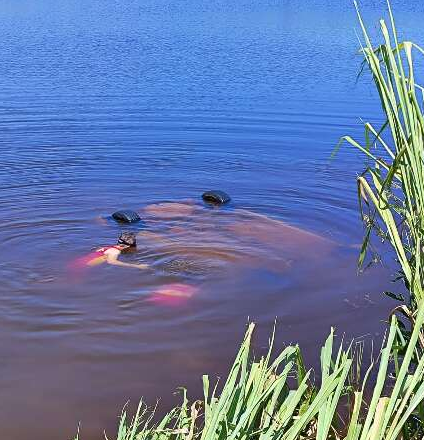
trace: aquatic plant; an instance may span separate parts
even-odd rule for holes
[[[398,309],[412,321],[416,318],[418,304],[423,300],[424,266],[424,181],[423,144],[424,136],[423,93],[424,89],[417,83],[414,68],[413,54],[424,56],[424,49],[410,41],[399,41],[389,1],[388,6],[390,24],[389,28],[384,20],[379,20],[383,39],[382,44],[373,46],[355,1],[364,40],[361,51],[364,56],[364,62],[371,74],[380,98],[386,121],[378,128],[369,122],[365,122],[365,141],[361,143],[347,135],[342,139],[357,148],[368,158],[370,163],[357,180],[359,200],[362,216],[366,229],[359,262],[363,264],[370,242],[372,232],[376,232],[378,237],[391,244],[396,253],[396,257],[399,264],[399,279],[403,280],[409,294],[408,307],[404,306]],[[404,301],[403,295],[389,293],[391,297]]]
[[[202,400],[189,403],[186,390],[182,391],[183,403],[165,415],[159,423],[153,423],[154,412],[141,402],[134,417],[129,421],[126,411],[121,414],[116,440],[212,440],[243,439],[276,440],[315,439],[375,440],[380,439],[388,440],[422,438],[424,431],[424,410],[422,404],[424,397],[424,356],[419,347],[418,338],[420,327],[424,321],[424,308],[421,307],[406,351],[399,364],[393,362],[392,353],[396,353],[396,340],[400,330],[396,316],[392,317],[384,347],[381,352],[372,395],[365,400],[364,394],[373,366],[369,367],[358,384],[353,384],[349,379],[351,373],[357,373],[352,346],[335,348],[333,329],[321,350],[320,386],[316,386],[311,378],[312,370],[306,370],[298,345],[289,345],[274,358],[272,352],[274,334],[271,339],[268,354],[255,361],[251,362],[251,341],[255,324],[249,325],[243,342],[220,393],[217,385],[211,388],[209,377],[203,376],[204,396]],[[351,402],[350,411],[343,410],[342,403],[344,398],[344,404]],[[343,418],[337,413],[341,410],[348,415]],[[412,361],[419,350],[417,362]],[[390,372],[395,373],[395,378],[391,378]]]

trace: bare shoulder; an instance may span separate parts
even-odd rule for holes
[[[118,256],[121,252],[120,250],[112,247],[112,248],[107,249],[104,253],[105,255],[110,256]]]

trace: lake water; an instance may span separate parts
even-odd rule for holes
[[[0,427],[7,440],[70,438],[80,420],[83,439],[101,438],[104,427],[112,438],[120,409],[129,398],[134,404],[141,395],[152,405],[161,396],[161,409],[178,402],[173,393],[178,386],[188,386],[193,397],[200,395],[200,374],[224,375],[249,320],[258,322],[257,353],[263,348],[276,317],[278,345],[299,341],[311,363],[331,325],[348,336],[380,341],[385,319],[393,304],[380,293],[390,287],[388,269],[376,268],[358,277],[356,273],[356,256],[362,233],[356,204],[355,177],[363,165],[356,152],[346,146],[333,162],[328,158],[341,135],[363,136],[360,117],[376,122],[382,119],[367,77],[355,82],[359,66],[354,9],[350,1],[232,0],[130,1],[106,0],[2,0],[0,7],[2,48],[0,54],[0,240],[2,249],[0,263]],[[122,261],[150,264],[148,271],[103,265],[77,274],[68,267],[73,260],[100,246],[114,244],[123,227],[107,217],[120,208],[139,210],[145,221],[137,251],[123,256]],[[393,1],[399,25],[413,39],[423,42],[423,2]],[[233,198],[230,206],[215,210],[202,204],[201,193],[213,187],[228,191]],[[160,292],[176,283],[191,286],[192,297],[168,301],[155,300]],[[376,0],[365,5],[364,12],[374,34],[386,2]],[[149,206],[156,203],[182,201],[182,205]]]

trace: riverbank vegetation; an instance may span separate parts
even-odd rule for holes
[[[394,19],[389,4],[389,25],[380,20],[383,43],[377,46],[372,44],[362,19],[358,12],[364,42],[361,51],[364,56],[364,67],[368,67],[379,95],[386,120],[380,128],[366,122],[364,144],[348,136],[343,139],[363,153],[368,158],[368,166],[358,178],[358,191],[360,207],[366,230],[359,263],[364,263],[372,239],[378,237],[393,247],[399,267],[398,280],[402,280],[406,297],[395,292],[389,294],[400,302],[391,316],[383,348],[371,366],[362,365],[361,354],[353,345],[342,344],[336,348],[332,330],[321,350],[319,385],[313,380],[312,370],[306,369],[298,346],[290,345],[276,355],[272,352],[273,336],[268,354],[258,360],[251,359],[251,341],[254,325],[250,325],[224,385],[212,386],[208,376],[203,377],[203,399],[190,402],[184,389],[182,404],[169,413],[159,422],[153,423],[154,414],[141,402],[135,416],[130,419],[125,411],[120,418],[117,440],[193,440],[255,439],[260,440],[329,439],[368,440],[422,439],[424,435],[424,254],[424,182],[423,143],[424,139],[423,88],[415,82],[413,54],[424,56],[424,50],[412,42],[398,40]]]
[[[129,422],[126,412],[122,414],[116,440],[193,440],[253,439],[262,440],[330,439],[358,440],[377,439],[391,440],[423,438],[423,412],[422,401],[424,397],[424,357],[417,341],[420,326],[424,323],[424,314],[420,313],[420,320],[415,327],[404,355],[397,354],[397,341],[400,330],[396,317],[392,318],[385,345],[380,354],[376,381],[373,385],[372,395],[364,397],[374,365],[370,366],[361,380],[360,356],[351,348],[334,347],[334,335],[332,330],[321,350],[321,386],[315,386],[311,376],[312,370],[306,371],[298,346],[288,346],[274,358],[272,351],[272,341],[267,355],[253,362],[250,355],[251,341],[254,325],[250,326],[221,392],[217,393],[217,386],[211,386],[208,375],[203,377],[204,398],[190,404],[184,389],[182,404],[167,414],[159,423],[153,424],[153,413],[141,402],[134,418]],[[391,362],[393,354],[396,362],[394,367]]]
[[[360,256],[360,265],[363,263],[373,235],[390,244],[394,250],[399,264],[399,278],[403,281],[409,295],[407,299],[395,293],[390,296],[408,304],[400,309],[408,318],[413,319],[423,298],[424,262],[424,176],[423,153],[424,128],[423,103],[423,88],[415,82],[413,55],[424,56],[424,50],[415,43],[408,41],[399,42],[392,12],[389,5],[390,31],[384,20],[380,21],[383,43],[375,48],[371,42],[360,14],[358,15],[364,38],[364,45],[361,49],[379,95],[382,108],[386,118],[381,127],[376,127],[369,122],[365,122],[365,143],[362,144],[348,136],[344,139],[363,153],[370,161],[368,166],[357,180],[360,206],[362,215],[366,228],[366,232]]]

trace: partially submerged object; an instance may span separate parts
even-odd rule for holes
[[[195,286],[182,283],[174,283],[160,287],[151,294],[147,301],[156,303],[160,303],[164,305],[175,305],[175,306],[184,304],[186,301],[199,292],[199,288]]]
[[[121,210],[113,213],[112,216],[116,221],[124,223],[132,223],[139,222],[141,219],[139,215],[135,211],[129,210]]]
[[[203,193],[202,196],[203,200],[208,203],[219,205],[224,204],[230,201],[231,199],[229,195],[223,191],[219,190],[211,190]]]
[[[186,203],[178,202],[163,202],[159,203],[151,204],[146,206],[143,211],[144,215],[149,216],[157,217],[163,219],[172,219],[185,217],[192,216],[196,208],[195,204],[191,202]]]

